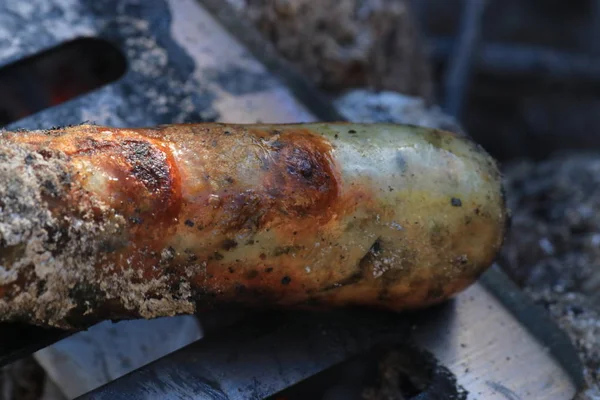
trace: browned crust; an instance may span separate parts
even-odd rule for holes
[[[0,172],[0,182],[13,188],[0,191],[12,204],[4,204],[4,214],[0,214],[0,264],[4,264],[5,276],[0,279],[0,314],[3,319],[66,327],[85,326],[107,318],[149,318],[193,312],[219,304],[231,303],[258,306],[328,307],[349,304],[364,304],[396,309],[426,305],[440,301],[471,283],[483,269],[480,259],[473,266],[461,258],[448,262],[456,267],[453,281],[438,283],[435,276],[420,275],[410,243],[403,248],[404,269],[385,272],[382,282],[374,280],[381,246],[396,246],[376,238],[365,249],[345,247],[343,229],[370,230],[369,218],[358,219],[352,226],[341,223],[358,212],[372,216],[389,212],[378,203],[371,190],[360,182],[345,182],[340,166],[332,155],[333,143],[301,125],[281,129],[239,125],[193,124],[140,129],[124,129],[85,125],[45,132],[5,132],[0,137],[0,157],[8,160]],[[490,233],[489,224],[497,220],[474,215],[470,229]],[[405,294],[391,296],[387,286],[406,278]],[[20,237],[8,215],[17,213],[27,222]],[[334,262],[310,275],[310,263],[320,257]],[[27,209],[20,208],[18,196],[27,196],[32,200]],[[494,256],[499,244],[491,242],[487,257]],[[317,242],[327,246],[327,254],[315,246]],[[449,248],[445,241],[439,248]]]

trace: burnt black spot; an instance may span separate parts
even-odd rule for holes
[[[389,192],[395,191],[393,190],[395,189],[390,186],[388,186],[388,188]]]
[[[397,153],[396,151],[395,162],[397,167],[401,173],[402,173],[406,172],[407,168],[407,163],[404,157],[400,151],[398,151]]]
[[[451,200],[451,205],[455,207],[461,207],[462,205],[462,201],[458,198],[452,197]]]
[[[338,139],[339,137],[338,133],[337,135],[336,133],[334,136],[335,139]]]
[[[291,253],[292,252],[298,248],[295,246],[279,246],[274,249],[273,254],[274,256],[278,256]]]
[[[186,220],[185,221],[185,225],[189,227],[194,227],[194,222],[188,219]]]
[[[234,274],[233,273],[235,272],[234,268],[230,267],[228,267],[229,274],[230,273]]]
[[[68,241],[68,232],[66,226],[59,226],[47,225],[43,228],[47,231],[47,241],[50,245],[52,255],[56,257],[61,254],[63,250],[66,246]]]
[[[45,279],[40,279],[37,283],[37,294],[40,295],[45,292],[45,290],[47,282]]]
[[[177,300],[181,298],[179,294],[181,289],[181,282],[178,280],[174,280],[176,281],[171,282],[169,289],[170,293],[173,298],[173,299]]]
[[[474,212],[476,215],[480,215],[480,209],[478,208],[477,207],[474,211]]]
[[[247,241],[246,244],[247,245],[253,245],[255,243],[254,240],[251,239]]]
[[[225,178],[225,181],[230,184],[233,184],[234,183],[234,179],[233,178],[228,176],[228,177]]]
[[[31,165],[34,161],[35,159],[32,154],[27,154],[24,160],[26,164],[27,165]]]
[[[96,286],[81,282],[77,285],[69,289],[68,294],[69,297],[77,306],[69,311],[69,315],[65,319],[67,323],[76,326],[86,326],[93,323],[97,323],[99,319],[103,317],[103,299],[106,299],[106,294]],[[85,313],[90,310],[94,312],[86,314]]]
[[[47,160],[53,157],[53,155],[51,151],[44,149],[40,150],[37,152],[45,159],[43,160]]]
[[[454,261],[455,264],[461,265],[465,265],[468,263],[468,259],[467,255],[461,255],[457,257],[456,257]]]
[[[214,259],[217,260],[221,260],[225,257],[223,255],[218,252],[215,252],[214,255]]]
[[[317,148],[308,145],[299,147],[287,146],[276,154],[274,159],[277,164],[277,172],[270,178],[267,193],[274,198],[282,199],[285,206],[280,208],[289,213],[294,213],[303,218],[309,213],[326,208],[332,200],[336,197],[338,188],[332,173],[330,162],[326,154]]]
[[[194,262],[198,260],[198,259],[197,255],[193,254],[190,254],[188,257],[188,261],[190,262]]]
[[[45,180],[42,184],[42,193],[46,195],[48,195],[52,197],[56,197],[59,195],[59,191],[56,185],[50,180]]]
[[[363,274],[367,272],[375,259],[376,259],[380,252],[382,247],[379,237],[372,245],[364,256],[360,259],[358,267]]]
[[[135,216],[131,216],[133,217],[129,217],[129,220],[132,224],[137,225],[141,225],[143,223],[143,219],[141,217]]]
[[[348,133],[351,134],[355,134],[358,133],[354,130],[349,130]]]
[[[270,273],[274,270],[273,269],[272,267],[269,267],[265,269],[265,272]]]
[[[245,276],[248,279],[252,279],[256,278],[259,274],[257,270],[251,270],[247,272]]]
[[[205,227],[204,225],[200,224],[197,226],[198,231],[199,230],[200,231],[204,229]]]
[[[60,180],[60,184],[67,188],[69,188],[71,187],[72,179],[71,173],[65,171],[61,173],[59,178]]]
[[[373,244],[370,249],[369,251],[374,254],[376,254],[380,253],[382,249],[382,245],[380,239],[377,239]]]
[[[281,282],[283,285],[287,285],[291,282],[291,278],[288,276],[284,276],[281,281]]]
[[[314,161],[303,151],[299,149],[295,149],[293,152],[293,156],[289,158],[288,162],[287,170],[290,174],[295,175],[299,175],[306,179],[310,179],[313,175],[313,169],[315,168]]]
[[[167,192],[171,189],[171,178],[169,169],[165,154],[152,146],[151,144],[145,141],[135,140],[127,140],[123,142],[122,146],[125,151],[125,156],[131,167],[131,174],[138,180],[150,191]]]
[[[229,251],[230,250],[237,247],[238,243],[234,240],[230,239],[226,239],[222,242],[221,246],[225,251]]]
[[[227,135],[227,136],[232,134],[230,131],[226,130],[222,133],[225,135]]]

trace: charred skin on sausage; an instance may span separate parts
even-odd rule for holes
[[[349,306],[366,306],[400,311],[425,307],[445,300],[474,282],[493,261],[503,242],[507,218],[500,176],[496,163],[483,149],[464,136],[437,130],[390,124],[321,123],[272,125],[244,125],[210,123],[170,125],[134,129],[84,125],[41,131],[0,133],[0,319],[68,329],[86,327],[106,319],[150,318],[193,313],[224,305],[263,308],[297,308],[326,309]]]

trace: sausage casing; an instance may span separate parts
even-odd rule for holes
[[[439,130],[387,124],[320,123],[275,125],[243,125],[209,123],[172,125],[134,129],[84,125],[41,131],[0,133],[0,319],[68,328],[86,326],[105,319],[148,318],[190,313],[222,305],[327,309],[340,306],[369,306],[401,311],[441,302],[469,285],[491,264],[502,244],[507,219],[499,171],[493,159],[468,138]]]

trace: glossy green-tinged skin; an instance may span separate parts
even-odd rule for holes
[[[238,125],[210,123],[132,129],[85,125],[49,131],[0,134],[0,195],[7,200],[0,217],[0,316],[7,320],[19,319],[39,324],[68,327],[91,324],[106,318],[148,318],[187,313],[227,304],[264,308],[281,307],[326,309],[351,305],[379,307],[400,311],[436,304],[468,286],[491,264],[502,244],[507,219],[499,171],[493,159],[469,139],[447,132],[399,125],[332,123],[277,125]]]

